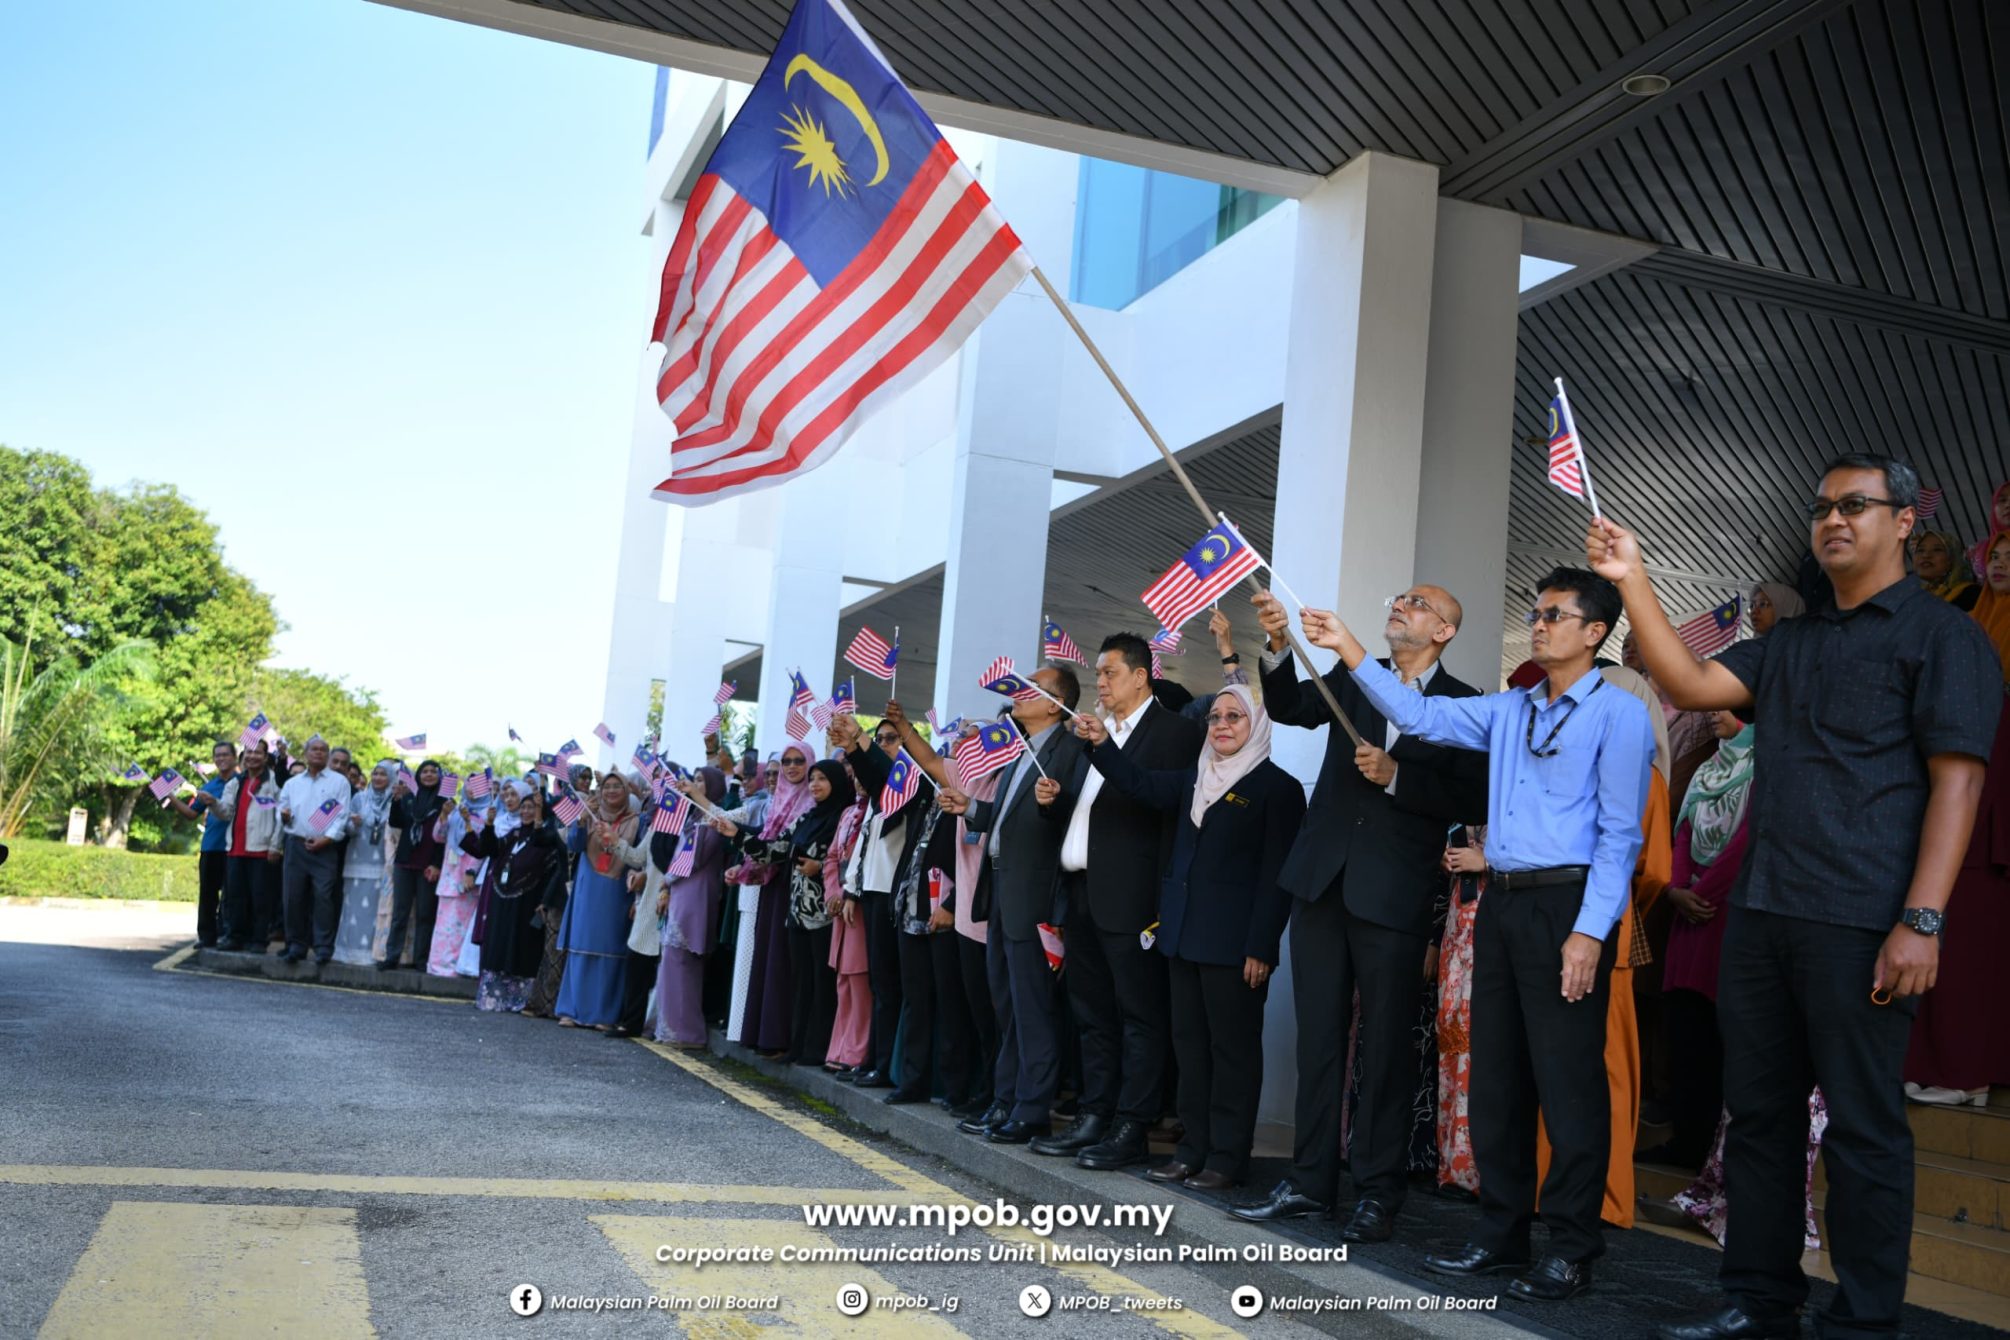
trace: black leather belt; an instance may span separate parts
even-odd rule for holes
[[[1488,888],[1507,891],[1522,890],[1582,882],[1588,877],[1589,866],[1575,865],[1518,871],[1488,870]]]

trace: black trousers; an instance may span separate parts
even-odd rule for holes
[[[829,1051],[835,1016],[837,975],[829,965],[832,931],[828,924],[816,930],[803,930],[790,923],[787,932],[792,983],[790,1042],[783,1061],[789,1064],[822,1064]]]
[[[1263,1074],[1262,1031],[1268,984],[1252,990],[1244,980],[1242,967],[1197,964],[1176,958],[1168,963],[1172,1045],[1178,1058],[1177,1105],[1184,1132],[1174,1157],[1190,1167],[1212,1169],[1239,1181],[1247,1174]]]
[[[225,894],[221,916],[222,939],[261,949],[269,938],[281,866],[259,854],[245,857],[227,857]]]
[[[1392,1212],[1401,1207],[1407,1188],[1406,1166],[1417,1080],[1415,1030],[1426,937],[1361,921],[1346,910],[1338,880],[1318,901],[1294,903],[1290,925],[1293,1002],[1298,1025],[1296,1121],[1292,1183],[1301,1194],[1337,1204],[1343,1111],[1348,1081],[1346,1062],[1356,989],[1360,997],[1359,1053],[1362,1085],[1353,1123],[1348,1164],[1357,1197],[1376,1200]]]
[[[1539,1111],[1553,1154],[1541,1188],[1542,1215],[1549,1232],[1548,1254],[1576,1263],[1602,1254],[1601,1208],[1610,1146],[1610,1094],[1604,1060],[1605,1025],[1616,937],[1604,942],[1592,990],[1576,1002],[1565,1001],[1560,990],[1561,948],[1582,908],[1583,884],[1579,881],[1527,890],[1489,889],[1476,914],[1471,1014],[1470,1127],[1480,1190],[1481,1219],[1472,1236],[1477,1245],[1504,1253],[1527,1255],[1536,1196],[1536,1126]]]
[[[199,943],[204,946],[217,944],[227,884],[228,855],[225,850],[200,851],[198,858],[197,930]]]
[[[954,942],[958,937],[951,931],[919,935],[897,934],[902,982],[901,1026],[903,1037],[897,1087],[904,1093],[928,1097],[939,1091],[955,1107],[968,1099],[971,1047]]]
[[[886,892],[862,892],[859,909],[866,937],[868,975],[872,996],[869,1066],[891,1075],[896,1037],[901,1019],[905,977],[902,964],[901,936],[894,921],[891,894]],[[924,1065],[928,1053],[921,1051]]]
[[[1136,930],[1116,931],[1097,926],[1087,900],[1085,873],[1064,874],[1068,895],[1067,965],[1064,977],[1080,1043],[1082,1073],[1081,1112],[1154,1123],[1163,1112],[1166,1063],[1171,1048],[1168,1025],[1169,1003],[1165,955],[1143,948]]]
[[[1725,1055],[1724,1088],[1729,1117],[1724,1154],[1726,1194],[1733,1206],[1720,1277],[1726,1292],[1748,1315],[1778,1319],[1805,1302],[1809,1289],[1801,1267],[1809,1090],[1820,1085],[1830,1114],[1822,1151],[1827,1178],[1826,1247],[1839,1284],[1833,1300],[1815,1324],[1825,1338],[1897,1333],[1906,1286],[1914,1191],[1913,1140],[1900,1081],[1917,999],[1875,1005],[1869,996],[1883,933],[1731,907],[1722,950],[1717,1002]]]
[[[965,1027],[971,1046],[968,1068],[970,1102],[984,1100],[987,1107],[992,1099],[997,1052],[997,1015],[989,986],[987,944],[953,931],[942,937],[953,941],[957,987],[962,993]]]
[[[622,1005],[616,1024],[617,1029],[640,1034],[644,1029],[649,994],[656,984],[660,962],[660,957],[641,954],[629,948],[624,963]]]
[[[1670,1144],[1674,1154],[1686,1163],[1700,1164],[1708,1153],[1723,1104],[1723,1052],[1715,1004],[1710,998],[1691,990],[1680,989],[1664,992],[1659,1000],[1671,1070],[1682,1082],[1671,1089],[1668,1100],[1673,1128]]]
[[[988,977],[998,1028],[998,1052],[993,1074],[994,1101],[1008,1105],[1010,1119],[1037,1124],[1049,1123],[1059,1077],[1055,1008],[1056,985],[1039,940],[1016,941],[1005,935],[1000,925],[993,924],[986,944]]]
[[[437,880],[425,880],[423,870],[399,866],[392,870],[393,902],[387,938],[386,959],[393,962],[403,961],[423,970],[427,964],[437,913]],[[408,958],[405,953],[408,922],[412,930],[411,952]]]
[[[335,850],[332,846],[309,852],[304,838],[286,837],[283,868],[285,933],[289,950],[312,948],[317,957],[332,955],[338,922],[336,907],[340,881]]]

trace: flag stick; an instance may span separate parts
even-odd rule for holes
[[[1310,608],[1283,580],[1271,564],[1242,534],[1224,512],[1217,512],[1220,521],[1234,533],[1237,539],[1256,556],[1261,567],[1270,573],[1272,585],[1282,591],[1299,609]]]
[[[889,696],[894,699],[898,699],[897,685],[900,639],[900,631],[899,626],[895,624],[893,646],[895,654],[889,684]]]
[[[1555,381],[1559,399],[1563,405],[1576,446],[1579,468],[1586,492],[1586,497],[1596,521],[1602,519],[1593,484],[1583,437],[1575,422],[1574,411],[1571,410],[1562,378],[1558,376]]]
[[[1215,514],[1146,415],[1065,301],[1038,266],[1033,266],[1032,274],[1144,430],[1200,513],[1205,526],[1213,526]],[[1363,739],[1321,675],[1309,674],[1311,683],[1335,718],[1358,748]],[[1285,635],[1292,650],[1309,670],[1312,664],[1308,652],[1287,624]],[[1251,576],[1252,585],[1262,588]]]

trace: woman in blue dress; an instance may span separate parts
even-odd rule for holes
[[[578,857],[572,891],[564,911],[558,942],[565,955],[565,967],[555,1011],[562,1026],[609,1029],[620,1019],[632,896],[626,885],[629,870],[616,849],[624,843],[641,852],[635,841],[639,818],[631,812],[629,787],[618,772],[610,771],[603,777],[586,814],[567,830],[568,847]]]

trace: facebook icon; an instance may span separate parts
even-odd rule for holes
[[[533,1285],[525,1284],[513,1287],[508,1294],[509,1305],[515,1314],[524,1317],[535,1316],[542,1308],[543,1296],[540,1289]]]

